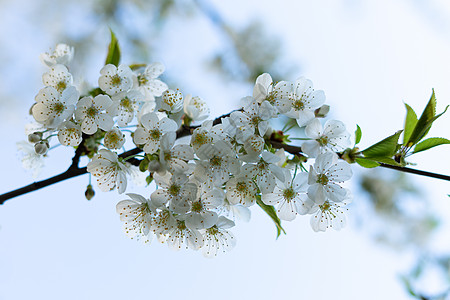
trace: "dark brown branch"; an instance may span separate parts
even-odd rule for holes
[[[380,162],[380,167],[382,167],[404,172],[419,175],[425,176],[438,179],[450,181],[450,176],[434,173],[429,172],[410,168],[397,166],[381,163]]]

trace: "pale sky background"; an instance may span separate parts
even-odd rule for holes
[[[173,251],[155,241],[149,246],[127,239],[115,210],[116,203],[126,197],[115,192],[103,193],[98,190],[94,200],[86,201],[83,193],[89,177],[83,176],[10,200],[0,208],[0,300],[23,299],[282,299],[410,299],[398,277],[408,271],[414,258],[413,251],[396,251],[376,243],[354,222],[356,210],[349,209],[349,225],[340,232],[313,233],[306,215],[284,225],[288,234],[276,240],[273,223],[254,206],[250,223],[239,222],[233,231],[239,243],[229,254],[208,260],[195,251]],[[317,89],[323,89],[332,108],[331,117],[342,120],[352,133],[357,122],[363,130],[362,149],[402,128],[405,111],[402,101],[408,102],[420,115],[434,87],[438,101],[438,112],[450,103],[450,5],[445,1],[382,0],[378,1],[212,1],[227,22],[243,26],[251,19],[259,18],[271,34],[281,38],[286,59],[301,69],[290,81],[302,76],[310,77]],[[8,96],[0,100],[0,131],[2,166],[0,170],[0,194],[33,182],[30,173],[22,169],[15,143],[26,138],[23,132],[28,110],[41,86],[41,76],[45,70],[38,58],[39,54],[54,46],[53,33],[66,26],[75,32],[89,27],[89,20],[72,5],[65,11],[51,12],[52,2],[0,1],[0,63],[0,89]],[[210,75],[201,60],[221,45],[217,32],[205,18],[170,21],[163,44],[154,55],[154,60],[163,62],[170,76],[180,82],[182,91],[198,94],[209,102],[213,118],[234,109],[241,97],[251,95],[252,86],[228,82],[219,76]],[[411,176],[412,182],[421,189],[441,219],[450,216],[449,182]],[[444,174],[450,174],[449,146],[443,146],[412,158],[418,168]],[[61,147],[50,154],[40,180],[66,170],[73,152]],[[444,222],[430,243],[436,251],[450,251],[450,222]],[[92,59],[92,66],[80,67],[88,70],[100,70],[109,38],[107,26],[98,27],[98,37],[105,44]],[[436,124],[429,135],[449,138],[450,116],[445,114]],[[425,289],[438,292],[444,289],[438,281],[430,280]],[[35,14],[38,8],[49,13],[52,18],[40,18]],[[99,74],[95,71],[85,76],[94,83]],[[124,64],[133,62],[124,52]],[[129,192],[152,192],[130,188]],[[361,169],[354,165],[355,174]],[[48,26],[54,18],[54,27]],[[360,196],[355,193],[354,203]]]

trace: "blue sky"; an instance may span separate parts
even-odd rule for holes
[[[193,251],[175,252],[156,242],[149,246],[130,240],[122,233],[120,221],[115,212],[115,203],[125,198],[113,192],[103,194],[99,189],[95,198],[89,202],[82,197],[88,179],[85,175],[12,200],[0,207],[0,300],[19,299],[134,299],[141,298],[230,299],[383,299],[409,299],[397,276],[408,269],[414,258],[414,253],[407,251],[400,252],[378,245],[353,222],[356,211],[349,210],[349,225],[342,232],[312,233],[307,216],[285,224],[288,234],[275,241],[275,230],[270,220],[254,207],[251,223],[239,223],[233,231],[239,241],[232,253],[210,260]],[[323,1],[212,1],[225,19],[234,24],[241,25],[254,18],[261,18],[270,33],[282,39],[287,60],[299,67],[299,73],[287,80],[294,80],[301,75],[312,79],[316,88],[323,89],[332,108],[331,117],[344,121],[351,132],[358,122],[363,130],[362,147],[368,146],[403,127],[404,101],[420,112],[435,87],[440,112],[450,101],[450,30],[445,17],[450,14],[450,7],[443,1],[430,1],[426,9],[417,1],[330,1]],[[33,12],[42,2],[28,3],[24,1],[1,1],[0,59],[4,68],[0,73],[0,87],[8,96],[1,101],[0,118],[3,165],[0,172],[0,193],[31,183],[32,177],[22,167],[16,153],[16,142],[25,138],[23,131],[27,112],[41,86],[40,80],[44,70],[37,56],[58,41],[51,38],[64,26],[80,26],[80,31],[89,26],[82,13],[59,14],[53,27]],[[218,116],[235,108],[241,96],[251,95],[251,86],[228,81],[209,72],[201,60],[221,44],[217,34],[207,20],[200,17],[190,21],[180,20],[171,21],[164,33],[164,43],[154,55],[154,60],[164,62],[167,72],[181,84],[182,90],[200,95],[210,103],[212,116]],[[448,183],[430,179],[413,177],[412,182],[423,191],[438,215],[444,217],[450,214]],[[413,158],[418,168],[440,173],[449,173],[448,147],[442,146]],[[64,171],[73,153],[60,147],[48,157],[42,179]],[[445,222],[431,241],[432,249],[449,250],[448,238],[449,224]],[[100,47],[90,66],[79,68],[90,72],[87,77],[94,83],[104,59],[104,49]],[[450,117],[444,116],[431,131],[432,136],[449,137]],[[98,28],[99,43],[109,40],[107,25]],[[438,290],[438,283],[429,281],[430,288]],[[137,188],[132,191],[150,193]],[[355,194],[354,203],[361,195]]]

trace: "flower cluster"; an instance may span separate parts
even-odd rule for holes
[[[74,85],[69,65],[74,50],[64,45],[58,45],[54,53],[43,55],[45,63],[50,69],[43,77],[44,88],[39,91],[31,111],[36,121],[44,128],[29,135],[30,142],[34,143],[37,155],[46,154],[52,136],[57,136],[60,144],[72,147],[82,147],[84,154],[91,158],[86,170],[96,178],[102,192],[117,189],[120,194],[126,191],[127,181],[136,168],[147,177],[147,182],[154,181],[157,187],[148,198],[128,192],[128,199],[120,201],[116,207],[127,235],[148,242],[154,237],[175,249],[190,248],[196,250],[201,249],[206,257],[230,250],[235,244],[235,238],[230,230],[238,219],[247,220],[250,214],[249,207],[255,205],[271,207],[276,214],[275,220],[292,221],[299,215],[311,214],[311,225],[314,231],[324,231],[330,227],[338,230],[345,225],[344,206],[350,201],[351,193],[341,185],[352,176],[351,166],[337,155],[350,145],[350,136],[342,122],[328,119],[323,126],[318,112],[325,102],[324,91],[314,89],[311,81],[302,77],[293,82],[283,81],[274,84],[270,75],[265,73],[257,78],[252,96],[243,97],[241,108],[216,120],[207,120],[210,110],[200,97],[185,96],[177,89],[171,89],[158,78],[165,70],[162,64],[154,63],[142,68],[108,64],[101,69],[97,88],[84,94]],[[282,141],[273,138],[273,120],[282,115],[295,120],[297,125],[305,130],[306,140],[295,154],[283,150],[287,137],[282,131]],[[128,144],[135,145],[144,155],[127,157],[117,152]],[[183,143],[178,138],[189,134],[191,138]],[[199,124],[191,127],[192,122]]]

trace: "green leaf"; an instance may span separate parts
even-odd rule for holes
[[[256,199],[257,204],[263,209],[272,220],[275,223],[277,231],[277,239],[280,235],[282,231],[285,235],[286,233],[282,226],[281,227],[281,222],[278,216],[277,216],[275,208],[273,206],[267,205],[263,203],[260,196],[257,196]]]
[[[407,111],[404,127],[403,145],[405,145],[406,146],[415,127],[418,121],[416,113],[414,111],[408,104],[404,103]]]
[[[409,140],[407,144],[414,145],[422,139],[428,132],[431,127],[434,118],[436,113],[436,101],[435,94],[433,88],[431,97],[420,118],[419,118],[415,127],[409,138]]]
[[[105,65],[110,64],[114,64],[112,65],[118,66],[120,61],[121,55],[121,53],[117,38],[112,30],[110,30],[111,34],[111,41],[108,48],[108,53],[106,58]]]
[[[355,159],[356,163],[357,163],[361,166],[365,168],[372,168],[380,166],[381,165],[377,162],[370,159],[364,158],[359,158],[359,157]]]
[[[414,149],[413,154],[416,153],[429,149],[433,147],[445,144],[450,144],[450,140],[445,138],[441,138],[433,137],[434,138],[429,138],[417,144]]]
[[[361,129],[357,123],[356,127],[357,125],[357,128],[355,132],[355,145],[356,145],[361,141],[362,133]]]
[[[396,152],[397,150],[398,140],[402,130],[399,130],[394,134],[373,145],[366,149],[362,151],[362,152],[366,158],[379,157],[389,157],[393,156]]]

